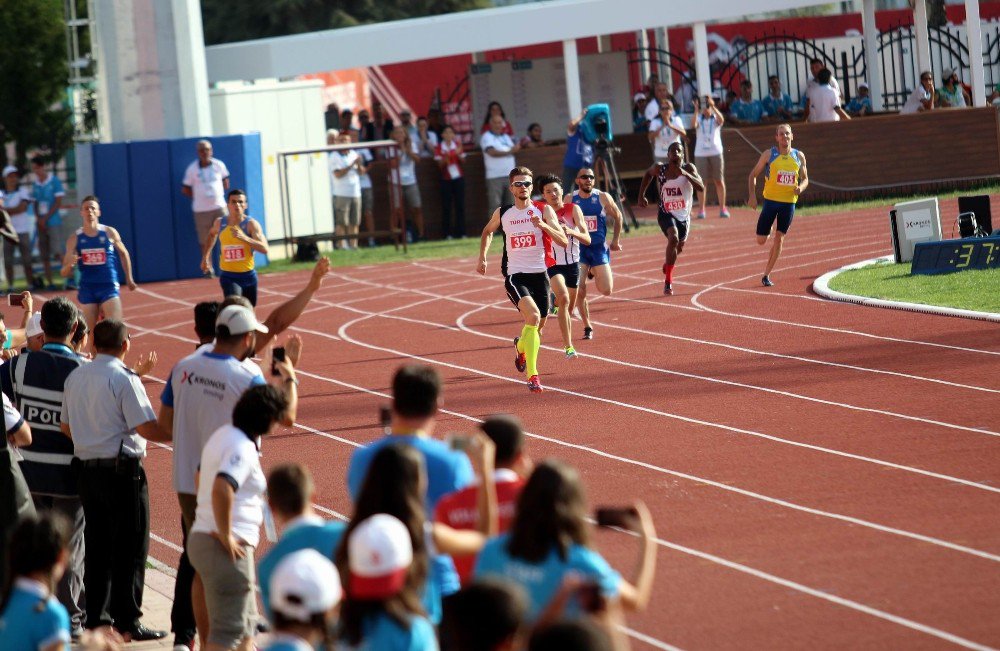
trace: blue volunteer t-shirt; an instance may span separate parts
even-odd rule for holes
[[[20,649],[31,650],[40,649],[58,642],[63,642],[65,648],[69,649],[70,637],[70,620],[66,608],[60,604],[54,596],[46,596],[46,589],[35,581],[19,578],[16,582],[9,602],[0,617],[0,649]]]
[[[351,646],[340,642],[337,646],[338,651],[437,651],[439,647],[433,626],[425,617],[414,616],[410,619],[408,628],[402,627],[393,619],[384,613],[380,613],[365,621],[362,627],[362,640],[358,646]]]
[[[574,573],[597,583],[603,595],[610,598],[618,595],[621,577],[597,551],[574,543],[569,549],[565,560],[560,558],[555,547],[541,563],[530,563],[522,559],[511,556],[507,549],[509,534],[503,534],[489,540],[478,556],[474,577],[492,576],[519,584],[525,589],[529,598],[528,622],[533,622],[555,595],[567,574]],[[568,617],[575,617],[581,613],[577,600],[571,599],[565,612]]]
[[[39,183],[36,181],[33,185],[33,194],[34,198],[37,203],[37,214],[41,215],[46,213],[55,202],[57,198],[66,195],[61,181],[55,175],[50,173],[45,183]],[[52,214],[47,223],[53,226],[57,226],[61,224],[62,216],[62,210],[57,210]]]
[[[567,137],[566,150],[563,163],[564,167],[576,170],[585,167],[590,167],[593,163],[593,147],[583,139],[580,128],[578,128],[573,134]]]
[[[331,560],[346,528],[346,524],[338,521],[324,521],[320,523],[304,523],[284,532],[281,538],[275,545],[258,563],[258,582],[266,617],[271,618],[271,611],[269,599],[270,581],[274,570],[283,558],[294,552],[306,549],[313,549]]]

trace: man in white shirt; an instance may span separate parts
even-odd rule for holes
[[[913,91],[904,105],[900,110],[900,114],[913,114],[918,112],[934,110],[935,106],[935,92],[933,78],[930,71],[923,71],[920,77],[920,83]]]
[[[497,115],[490,119],[490,130],[481,136],[480,145],[484,155],[485,175],[485,181],[487,193],[487,205],[491,211],[498,207],[513,202],[508,189],[509,181],[508,176],[510,172],[516,165],[515,154],[520,150],[520,146],[508,134],[504,133],[505,121],[502,116]]]
[[[42,290],[41,282],[35,282],[32,271],[32,241],[35,219],[33,207],[34,200],[28,191],[20,186],[20,172],[15,166],[9,165],[4,168],[2,173],[5,192],[2,195],[2,207],[10,215],[13,227],[19,238],[17,243],[5,239],[3,244],[4,262],[9,294],[13,289],[14,279],[14,253],[19,251],[26,284]]]
[[[674,108],[671,100],[665,99],[661,105],[659,116],[650,121],[649,130],[649,139],[653,146],[653,154],[656,164],[666,164],[669,146],[674,142],[680,142],[686,134],[682,119],[674,113]]]
[[[807,98],[809,90],[820,83],[818,80],[820,71],[826,68],[824,62],[818,58],[814,58],[810,60],[810,70],[812,77],[808,82],[805,90],[802,96],[802,101],[804,105],[804,109],[808,112],[809,108]],[[842,102],[843,94],[837,79],[831,75],[829,84],[836,92]]]
[[[838,93],[830,84],[832,77],[830,71],[825,68],[819,72],[817,79],[817,85],[812,86],[808,91],[808,99],[809,103],[808,122],[827,122],[843,120],[849,120],[850,116],[842,109]]]
[[[335,230],[337,235],[354,235],[351,239],[342,241],[345,249],[357,249],[357,236],[359,229],[361,210],[361,182],[359,170],[364,166],[360,155],[354,150],[342,150],[329,152],[329,168],[331,173]],[[349,144],[353,141],[351,132],[345,130],[340,133],[336,140],[336,144]]]
[[[667,85],[662,82],[656,82],[653,86],[654,97],[648,101],[645,111],[645,118],[651,122],[660,115],[660,107],[670,100],[670,96]]]
[[[216,219],[226,217],[226,193],[230,187],[229,172],[225,164],[212,156],[213,150],[211,142],[207,140],[199,140],[196,146],[197,159],[188,166],[183,179],[181,191],[185,196],[192,199],[192,207],[199,248],[207,239],[210,229]],[[213,271],[209,270],[205,276],[214,277]]]

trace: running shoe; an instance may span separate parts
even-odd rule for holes
[[[769,276],[765,275],[764,277],[763,275],[761,282],[764,287],[770,287],[774,285],[774,283],[770,280]]]
[[[673,295],[673,293],[672,286],[670,282],[665,281],[663,290],[663,294],[668,296]]]
[[[526,369],[526,359],[525,354],[519,351],[517,347],[519,341],[519,337],[515,337],[514,342],[516,354],[515,361],[515,367],[517,371],[523,373]]]
[[[570,346],[570,347],[565,348],[565,355],[566,359],[571,360],[577,358],[577,353],[574,347]]]
[[[720,218],[730,218],[730,213],[727,209],[723,208],[720,212]]]
[[[528,380],[527,384],[529,391],[535,393],[539,393],[543,391],[541,384],[537,375],[533,375]]]
[[[593,328],[589,327],[584,327],[583,339],[588,340],[592,340],[593,338]]]
[[[706,218],[706,214],[704,210],[705,209],[703,209],[699,211],[697,215],[697,219],[704,219]]]

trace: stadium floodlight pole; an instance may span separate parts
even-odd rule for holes
[[[971,75],[970,82],[972,90],[972,98],[973,106],[981,107],[986,105],[986,93],[984,73],[983,56],[979,0],[966,0],[965,4],[966,10],[966,34],[969,56]]]

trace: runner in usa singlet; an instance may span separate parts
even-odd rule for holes
[[[660,211],[673,215],[679,221],[689,221],[693,195],[693,187],[691,183],[685,176],[681,175],[673,179],[667,178],[667,171],[668,165],[658,165],[657,178],[660,195]]]
[[[544,273],[547,268],[555,263],[552,244],[550,236],[532,223],[532,216],[542,216],[543,209],[532,203],[522,210],[513,206],[509,207],[501,216],[501,226],[505,239],[505,261],[504,276],[519,273]]]
[[[93,286],[110,285],[118,286],[117,255],[113,244],[104,225],[97,225],[97,233],[93,236],[86,235],[83,228],[77,229],[76,234],[76,254],[79,258],[80,283]]]

